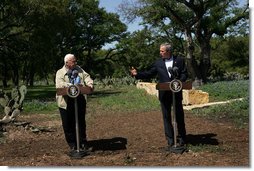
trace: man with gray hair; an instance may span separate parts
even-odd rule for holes
[[[67,54],[64,58],[64,66],[56,72],[56,78],[55,80],[56,84],[56,88],[62,88],[67,87],[73,84],[76,84],[90,87],[91,91],[93,90],[93,81],[88,73],[84,71],[81,67],[77,65],[77,61],[76,57],[72,54]],[[75,108],[74,99],[67,96],[68,95],[61,96],[63,95],[56,95],[56,99],[59,109],[61,117],[63,129],[64,130],[65,138],[71,150],[76,150],[77,148],[76,136],[75,125]],[[76,97],[77,99],[78,110],[79,126],[79,131],[81,148],[85,149],[87,146],[86,123],[85,119],[86,109],[86,99],[87,99],[85,94],[80,94]]]

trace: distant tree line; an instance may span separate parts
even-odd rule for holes
[[[101,79],[107,77],[123,77],[128,75],[131,65],[140,69],[147,69],[155,59],[159,57],[159,44],[166,42],[172,42],[175,50],[174,54],[184,56],[186,59],[191,80],[197,78],[207,82],[210,76],[220,77],[227,72],[238,72],[242,74],[248,74],[249,66],[249,12],[248,5],[239,7],[235,0],[216,1],[194,0],[187,1],[178,0],[174,1],[166,0],[138,0],[134,5],[127,0],[123,2],[119,13],[130,22],[137,17],[142,17],[144,29],[131,33],[127,32],[127,26],[120,19],[119,14],[106,12],[104,8],[99,8],[99,1],[93,0],[0,0],[0,78],[3,86],[25,84],[31,86],[38,80],[44,80],[48,83],[53,80],[56,70],[63,66],[63,57],[68,53],[74,53],[78,58],[78,63],[95,78]],[[105,45],[115,43],[115,48],[102,49]]]

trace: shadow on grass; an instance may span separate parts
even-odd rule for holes
[[[126,149],[127,141],[127,139],[122,137],[113,137],[115,138],[108,139],[104,139],[94,140],[88,141],[88,146],[91,147],[92,147],[92,151],[111,151],[122,150]]]
[[[35,86],[33,87],[28,87],[28,91],[26,95],[25,100],[30,101],[36,99],[38,100],[49,101],[55,100],[56,92],[56,88],[53,86]],[[117,90],[112,89],[108,90],[95,90],[92,94],[88,95],[90,99],[91,98],[96,98],[108,96],[116,94],[118,94],[123,93],[128,91],[126,90]]]
[[[206,134],[200,134],[196,135],[190,134],[187,135],[187,140],[188,142],[186,143],[193,145],[193,146],[202,145],[218,145],[219,143],[217,139],[215,138],[217,135],[218,134],[208,133]]]
[[[33,87],[28,87],[28,89],[25,99],[27,101],[36,100],[34,99],[38,100],[49,101],[53,101],[55,100],[56,90],[54,86],[35,86]]]
[[[121,91],[107,90],[101,90],[99,91],[94,91],[90,96],[89,94],[89,98],[95,98],[108,96],[116,94],[118,94],[126,92],[127,91]]]

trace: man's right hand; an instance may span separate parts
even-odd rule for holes
[[[131,67],[130,73],[131,71],[131,76],[136,76],[137,74],[137,70],[133,67]]]

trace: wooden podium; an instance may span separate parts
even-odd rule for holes
[[[158,90],[167,91],[172,91],[173,99],[173,107],[172,122],[174,134],[174,145],[167,150],[168,151],[174,153],[182,154],[185,150],[186,152],[186,147],[184,146],[177,146],[177,138],[176,134],[177,134],[176,128],[177,130],[176,115],[176,106],[175,97],[175,93],[179,92],[183,89],[192,89],[192,82],[188,81],[189,82],[183,82],[183,84],[180,80],[176,79],[174,79],[170,82],[163,83],[159,83],[156,85],[156,89]]]
[[[77,85],[72,85],[70,86],[74,86],[78,87],[78,90],[76,91],[80,91],[76,93],[80,94],[91,94],[93,90],[91,90],[93,89],[87,86]],[[56,90],[56,94],[59,95],[69,95],[70,87],[66,87],[64,88],[57,88]]]
[[[167,91],[171,90],[170,87],[171,82],[167,82],[163,83],[159,83],[156,85],[156,89],[159,90],[169,90]],[[185,82],[181,82],[182,86],[182,89],[192,89],[192,81],[189,81]]]

